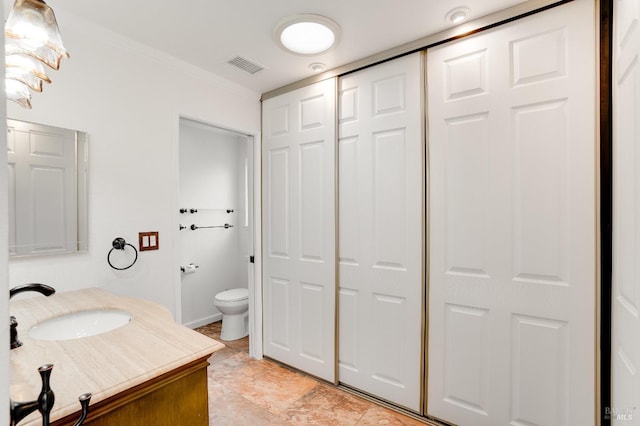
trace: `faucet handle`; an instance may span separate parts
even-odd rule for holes
[[[10,349],[14,349],[19,347],[22,346],[22,342],[19,340],[18,335],[17,329],[18,323],[15,317],[16,316],[10,316]]]
[[[41,413],[43,421],[43,425],[48,425],[50,413],[52,411],[55,401],[55,396],[50,386],[50,378],[53,367],[53,364],[45,364],[38,368],[42,381],[42,388],[37,400],[38,402],[38,410]]]
[[[33,411],[38,410],[42,416],[42,426],[50,426],[50,415],[55,401],[55,397],[50,385],[50,378],[53,367],[53,364],[45,364],[38,368],[42,381],[42,389],[36,401],[22,402],[15,402],[10,400],[10,426],[14,426]],[[92,393],[83,393],[78,399],[81,405],[81,415],[74,426],[81,426],[88,415],[89,409],[89,405]]]
[[[49,424],[49,415],[53,407],[55,400],[54,394],[50,387],[50,376],[53,368],[53,364],[45,364],[38,368],[42,381],[42,389],[36,401],[20,402],[10,401],[10,425],[14,426],[32,412],[38,410],[42,415],[42,424],[48,426]]]
[[[78,398],[81,405],[82,409],[81,415],[77,422],[73,425],[76,426],[81,426],[88,415],[90,399],[91,399],[92,395],[91,393],[85,393],[81,395]]]

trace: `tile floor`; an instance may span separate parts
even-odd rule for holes
[[[234,341],[224,342],[226,347],[212,355],[208,369],[209,383],[209,402],[210,424],[223,426],[302,425],[425,425],[418,421],[380,406],[270,360],[256,360],[248,357],[248,337]],[[220,341],[220,321],[195,329],[199,332]]]

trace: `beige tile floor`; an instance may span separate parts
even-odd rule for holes
[[[209,361],[208,374],[210,424],[224,426],[299,425],[423,425],[423,423],[353,395],[336,387],[303,374],[271,360],[256,360],[248,357],[248,338],[224,342],[227,347],[213,354]],[[195,330],[220,341],[220,332],[221,322],[216,322]]]

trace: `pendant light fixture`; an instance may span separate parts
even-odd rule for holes
[[[50,83],[51,81],[45,72],[43,64],[58,71],[62,57],[69,58],[69,54],[63,45],[58,26],[53,10],[42,0],[16,0],[5,23],[5,55],[6,79],[5,86],[8,99],[12,100],[26,108],[31,108],[30,97],[30,90],[41,92],[43,82]]]

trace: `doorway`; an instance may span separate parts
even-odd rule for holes
[[[181,321],[183,325],[193,328],[222,320],[222,315],[213,303],[217,293],[234,288],[252,288],[254,243],[253,180],[253,158],[254,140],[252,136],[186,118],[180,118],[178,159],[179,175],[179,193],[178,197],[179,233],[178,239],[180,270]]]

